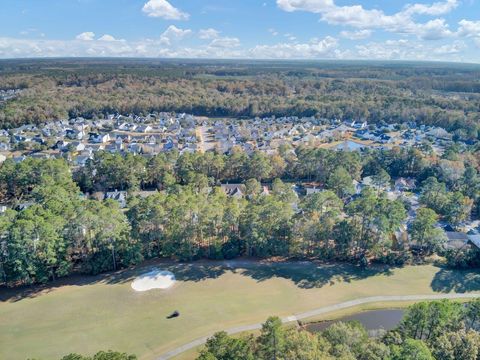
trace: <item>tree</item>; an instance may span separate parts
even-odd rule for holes
[[[215,334],[207,340],[205,347],[201,352],[197,360],[208,360],[212,359],[219,360],[254,360],[253,351],[251,345],[251,338],[242,338],[238,339],[229,337],[226,332],[221,331]]]
[[[261,334],[257,339],[258,347],[258,354],[260,359],[268,360],[273,359],[280,359],[285,350],[285,333],[282,324],[281,320],[277,317],[271,317],[262,325]]]
[[[435,360],[426,344],[422,340],[406,339],[402,345],[392,347],[392,354],[391,359],[394,360]]]
[[[249,161],[247,173],[249,178],[253,178],[258,180],[260,182],[271,177],[273,169],[268,157],[262,153],[257,151],[252,156]]]
[[[245,183],[245,194],[249,199],[253,199],[257,197],[262,191],[262,187],[261,183],[257,180],[253,178],[252,179],[248,179]]]
[[[312,334],[306,331],[298,331],[296,328],[285,332],[285,344],[283,353],[276,357],[291,360],[309,360],[314,359],[333,360],[329,353],[331,349],[330,345],[323,337]]]
[[[71,265],[68,258],[67,247],[67,243],[63,236],[62,232],[64,225],[64,221],[60,216],[56,216],[49,211],[44,209],[38,205],[33,205],[19,214],[14,220],[10,228],[6,247],[8,256],[4,265],[4,270],[6,274],[7,282],[13,282],[18,281],[29,284],[36,282],[40,282],[44,283],[57,277],[65,275],[69,273]]]
[[[327,328],[321,335],[332,345],[332,355],[336,356],[340,356],[345,350],[349,353],[353,354],[355,358],[359,357],[362,353],[364,345],[368,340],[368,335],[364,327],[358,322],[347,322],[349,323],[341,322],[335,323]]]
[[[404,338],[409,338],[428,341],[436,338],[442,333],[446,331],[453,331],[458,330],[461,324],[462,308],[461,303],[445,300],[440,301],[422,302],[410,306],[403,318],[399,328]]]
[[[328,178],[326,185],[328,189],[334,191],[339,198],[343,199],[349,195],[353,194],[355,190],[353,184],[352,178],[349,173],[346,169],[342,167],[338,167]]]
[[[92,356],[84,356],[77,354],[70,354],[61,358],[61,360],[135,360],[138,358],[134,355],[130,355],[125,353],[115,352],[110,350],[106,352],[105,351],[101,351]]]
[[[423,204],[427,207],[432,209],[439,214],[443,214],[448,202],[448,195],[445,184],[440,182],[434,177],[430,177],[424,181],[421,188],[420,201]]]
[[[436,359],[449,360],[455,360],[459,359],[466,360],[476,360],[479,353],[480,345],[480,335],[476,332],[471,330],[469,331],[462,329],[460,331],[454,332],[449,332],[442,334],[433,340],[433,343],[431,347],[433,355]]]
[[[454,226],[458,226],[462,222],[468,219],[470,215],[473,203],[469,198],[464,196],[461,192],[454,192],[449,194],[448,201],[444,209],[445,218],[448,222]]]
[[[442,229],[435,226],[438,220],[438,215],[431,209],[423,207],[417,211],[417,215],[411,225],[410,232],[411,240],[416,243],[427,251],[427,253],[431,253],[436,250],[439,249],[446,240],[445,232]]]
[[[389,184],[391,179],[389,174],[383,169],[380,169],[373,177],[372,179],[375,186],[380,189],[387,187]]]

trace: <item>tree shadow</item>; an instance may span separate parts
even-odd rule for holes
[[[260,282],[273,278],[283,278],[291,281],[298,287],[304,289],[320,288],[326,285],[332,285],[339,282],[349,282],[366,278],[382,274],[389,276],[393,274],[391,267],[383,266],[375,266],[364,268],[348,264],[337,263],[329,264],[320,264],[312,262],[303,262],[301,263],[272,263],[267,265],[248,268],[243,271],[243,274],[252,278]]]
[[[40,295],[47,294],[65,286],[81,286],[98,284],[102,283],[109,284],[113,284],[124,283],[132,280],[135,276],[131,269],[123,269],[118,271],[96,275],[73,275],[66,277],[57,279],[46,284],[27,285],[23,285],[12,288],[0,286],[0,302],[15,302],[27,298],[34,298]]]
[[[157,260],[148,261],[139,266],[94,276],[82,275],[74,275],[56,280],[44,285],[22,286],[14,288],[0,287],[0,302],[15,302],[27,298],[33,298],[43,294],[47,294],[64,286],[80,286],[100,284],[114,285],[127,283],[132,281],[138,276],[155,269],[167,270],[173,273],[178,281],[189,281],[198,282],[210,279],[216,279],[228,272],[232,272],[246,276],[260,282],[273,278],[280,278],[290,280],[297,286],[304,289],[319,288],[328,284],[332,285],[337,282],[348,282],[381,274],[392,275],[392,268],[387,266],[374,266],[367,268],[361,268],[350,264],[334,263],[327,264],[307,261],[264,261],[253,259],[240,259],[228,261],[211,261],[203,260],[187,263],[181,263],[168,260]]]
[[[431,286],[434,291],[446,293],[451,292],[463,293],[467,292],[480,291],[480,270],[455,270],[443,268],[438,272],[436,273],[431,283]]]

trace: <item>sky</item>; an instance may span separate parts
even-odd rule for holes
[[[296,59],[416,60],[472,62],[480,64],[480,0],[442,0],[436,1],[420,0],[409,2],[394,0],[143,0],[0,0],[0,58],[57,57],[132,57],[187,58]]]

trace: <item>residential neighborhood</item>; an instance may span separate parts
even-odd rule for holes
[[[240,148],[249,154],[258,151],[271,154],[283,146],[291,148],[306,145],[342,151],[361,151],[369,148],[388,149],[395,147],[420,147],[441,155],[446,147],[452,143],[453,135],[441,128],[410,123],[406,125],[390,124],[381,126],[368,124],[364,121],[344,121],[297,117],[238,119],[212,119],[185,114],[159,113],[146,116],[124,115],[110,115],[105,119],[90,119],[78,118],[52,121],[41,125],[24,125],[17,128],[0,130],[0,154],[6,158],[12,157],[19,161],[28,156],[40,158],[50,158],[61,157],[79,166],[84,166],[87,159],[94,157],[97,151],[106,151],[112,153],[130,153],[145,156],[151,156],[164,152],[176,150],[180,152],[211,151],[228,154],[234,147]]]

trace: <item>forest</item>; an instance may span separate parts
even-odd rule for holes
[[[52,59],[48,60],[0,60],[0,90],[23,89],[17,97],[0,103],[0,127],[9,128],[28,123],[38,123],[71,117],[102,118],[110,113],[135,114],[141,115],[156,111],[172,111],[212,117],[299,116],[313,116],[330,119],[362,119],[372,123],[398,123],[414,121],[420,124],[437,125],[466,138],[478,139],[480,126],[480,67],[476,65],[431,63],[331,62],[215,61],[107,59]]]
[[[395,329],[387,331],[378,330],[375,337],[370,337],[367,331],[359,322],[336,322],[320,333],[311,333],[301,328],[295,327],[286,328],[278,317],[270,317],[264,322],[258,335],[229,336],[226,332],[218,332],[208,339],[205,346],[198,355],[197,360],[268,360],[272,359],[283,360],[395,360],[477,360],[480,353],[480,300],[476,299],[465,304],[448,300],[418,303],[409,307],[400,323]],[[67,355],[61,360],[136,360],[135,356],[110,351],[99,353],[92,357],[86,357],[76,354]]]
[[[71,168],[64,159],[46,160],[28,158],[18,164],[9,158],[0,166],[0,203],[10,204],[9,208],[0,218],[0,279],[9,286],[46,282],[74,273],[95,274],[136,264],[145,259],[164,257],[183,260],[208,259],[227,259],[244,256],[345,261],[364,266],[374,263],[402,265],[436,253],[445,257],[451,267],[480,267],[480,254],[479,250],[449,251],[444,249],[445,233],[435,225],[440,220],[454,227],[469,219],[478,219],[480,215],[480,159],[478,147],[462,148],[453,144],[441,157],[417,149],[369,150],[363,153],[335,151],[318,148],[300,147],[295,150],[284,148],[272,155],[256,152],[250,155],[240,150],[228,155],[213,153],[179,153],[175,151],[148,158],[141,156],[100,153],[84,167]],[[420,208],[408,229],[409,243],[397,235],[398,230],[406,220],[410,205],[401,199],[389,199],[382,187],[398,177],[411,177],[418,183]],[[94,200],[90,194],[124,189],[129,192],[127,209],[122,209],[115,200]],[[293,184],[306,181],[322,184],[324,191],[301,197],[293,190]],[[245,196],[241,198],[227,196],[219,184],[241,182],[245,188]],[[372,175],[374,187],[364,187],[360,194],[355,194],[354,181]],[[146,190],[150,196],[140,196],[140,190]],[[265,193],[266,183],[270,190]]]
[[[446,300],[440,301],[418,303],[409,307],[401,322],[397,328],[375,337],[369,337],[364,327],[359,322],[335,323],[316,335],[297,328],[285,329],[278,317],[270,317],[263,325],[259,336],[244,336],[240,338],[229,337],[225,332],[216,333],[208,342],[196,360],[212,360],[295,359],[311,360],[315,359],[362,360],[476,360],[480,351],[480,339],[478,317],[480,310],[480,301],[476,300],[465,304]]]

